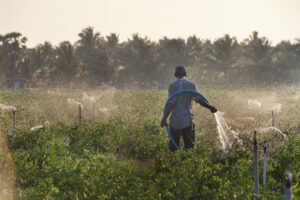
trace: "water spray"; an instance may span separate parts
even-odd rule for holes
[[[282,133],[279,129],[279,131],[281,134],[281,142],[283,146],[285,143],[286,138],[287,138],[286,134]],[[273,131],[273,135],[276,129],[275,128],[274,110],[272,110],[272,127],[274,128]],[[280,105],[281,107],[281,104]]]
[[[34,132],[39,130],[45,127],[43,125],[39,125],[34,127],[33,127],[29,130],[32,132]]]
[[[288,139],[287,135],[277,128],[270,126],[272,127],[265,127],[259,128],[259,131],[264,132],[268,132],[266,131],[272,130],[274,134],[277,133],[279,133],[281,137],[281,142],[283,146],[285,143],[285,141],[289,140]]]
[[[94,97],[90,96],[85,93],[82,93],[83,97],[83,100],[87,100],[92,102],[92,118],[91,123],[94,124],[95,112],[95,105],[96,99]]]
[[[257,100],[248,99],[247,103],[248,105],[249,106],[259,108],[262,106],[262,103]]]
[[[217,128],[221,145],[222,145],[222,149],[225,153],[233,144],[233,140],[231,140],[232,138],[236,140],[238,143],[238,144],[242,145],[244,143],[239,139],[238,134],[238,133],[231,129],[227,124],[223,116],[225,115],[225,114],[219,111],[214,114],[217,125]],[[230,135],[231,137],[231,138],[229,137]]]

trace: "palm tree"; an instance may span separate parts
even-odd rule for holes
[[[294,50],[297,55],[300,56],[300,38],[298,38],[297,40],[296,38],[296,43],[292,46],[294,46]]]
[[[189,37],[188,38],[186,42],[186,51],[189,58],[190,62],[191,65],[199,63],[201,59],[201,54],[203,50],[203,44],[202,40],[201,40],[194,35]]]
[[[23,53],[26,48],[25,44],[27,40],[27,38],[22,36],[22,34],[17,32],[12,32],[5,35],[0,35],[0,68],[1,74],[0,81],[3,82],[8,76],[12,77],[20,75],[18,71],[18,67],[22,60]]]
[[[253,83],[257,83],[259,82],[264,83],[272,79],[273,73],[272,60],[272,56],[273,50],[271,46],[271,41],[269,40],[265,37],[259,37],[257,31],[254,31],[249,37],[248,39],[244,40],[243,44],[243,48],[245,57],[249,61],[246,65],[246,69],[244,69],[244,72],[248,74],[248,76],[252,78],[251,79]]]
[[[86,80],[89,82],[91,87],[94,87],[103,82],[109,81],[114,71],[110,53],[105,42],[104,38],[100,37],[100,33],[96,32],[95,34],[93,27],[88,27],[84,29],[79,34],[80,39],[76,43],[76,55],[78,56],[80,63],[80,69],[84,75]]]
[[[229,76],[229,71],[234,67],[237,60],[236,56],[238,51],[237,51],[239,47],[237,40],[235,37],[230,37],[230,35],[226,34],[223,37],[216,40],[212,43],[208,42],[206,44],[207,47],[205,51],[206,57],[207,62],[211,64],[208,65],[213,69],[219,72],[223,72],[224,74],[224,79],[226,82],[230,82]]]
[[[81,33],[80,33],[77,35],[81,38],[76,42],[77,50],[78,52],[82,51],[82,53],[90,51],[94,49],[98,46],[99,43],[101,38],[100,37],[100,33],[98,32],[95,33],[93,27],[88,27],[84,29],[83,29]]]
[[[118,48],[117,47],[119,43],[119,35],[115,33],[112,33],[108,36],[106,36],[108,46],[111,50],[112,49]]]
[[[258,37],[258,33],[259,32],[255,31],[249,36],[249,38],[244,41],[245,45],[247,46],[249,51],[248,51],[247,55],[254,63],[259,64],[265,64],[270,62],[272,50],[271,47],[271,41],[269,40],[265,37]]]
[[[121,81],[130,80],[131,82],[138,81],[143,84],[148,84],[153,77],[156,71],[156,65],[154,62],[154,47],[155,49],[154,43],[150,41],[147,37],[143,38],[137,34],[133,34],[132,39],[129,39],[126,43],[122,45],[122,52],[120,55],[121,64],[124,66],[124,70],[119,77]]]
[[[59,77],[63,79],[65,81],[70,81],[75,78],[76,73],[78,64],[77,59],[74,48],[70,42],[66,41],[60,43],[59,47],[56,50],[56,66],[57,66],[55,74]]]
[[[297,73],[297,68],[300,69],[300,58],[297,54],[296,49],[296,45],[291,43],[290,41],[281,41],[274,49],[272,55],[273,68],[273,73],[272,73],[275,80],[273,81],[279,81],[287,83],[287,82],[291,82],[297,79],[295,76],[296,76],[296,74],[292,74],[293,72]]]

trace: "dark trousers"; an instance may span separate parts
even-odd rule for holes
[[[182,129],[172,129],[174,128],[170,127],[171,134],[174,140],[179,147],[180,141],[181,136],[182,136],[184,143],[185,150],[186,149],[192,148],[194,147],[195,135],[195,129],[193,124],[192,126]],[[169,148],[171,151],[175,151],[176,149],[176,148],[173,144],[171,140],[170,140],[169,144]]]

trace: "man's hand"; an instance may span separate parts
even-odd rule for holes
[[[198,103],[202,106],[208,109],[213,113],[216,113],[217,111],[217,109],[213,106],[209,104],[209,103],[205,101],[201,98],[200,97],[197,101],[197,103]]]
[[[166,110],[162,118],[161,123],[161,127],[165,127],[167,124],[167,119],[169,115],[170,114],[172,109],[173,109],[175,105],[171,103],[169,103],[166,108]]]
[[[164,116],[161,120],[161,127],[165,127],[167,124],[167,120]]]
[[[212,113],[216,113],[217,111],[217,110],[214,106],[210,106],[210,110]]]

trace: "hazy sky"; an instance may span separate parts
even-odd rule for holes
[[[300,0],[0,0],[0,34],[5,34],[12,31],[16,31],[20,32],[28,38],[28,45],[33,46],[45,41],[49,41],[56,45],[63,41],[67,40],[73,42],[78,41],[78,33],[84,28],[88,26],[92,26],[104,36],[110,33],[115,32],[119,34],[121,41],[127,40],[134,33],[138,33],[142,36],[147,36],[153,40],[157,40],[164,36],[185,38],[194,34],[201,38],[205,38],[214,39],[222,36],[226,33],[237,37],[239,41],[245,39],[254,30],[259,31],[260,35],[267,36],[275,44],[281,40],[293,40],[300,37]]]

